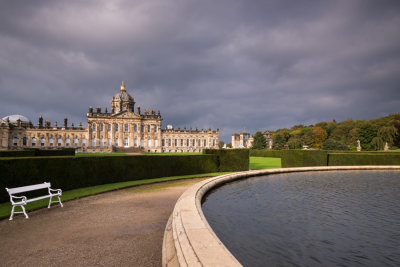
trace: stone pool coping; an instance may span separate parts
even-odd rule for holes
[[[162,266],[242,266],[218,238],[208,223],[201,209],[201,202],[204,195],[212,189],[225,183],[249,177],[270,174],[274,174],[295,172],[316,171],[345,170],[400,170],[400,166],[325,166],[321,167],[312,167],[290,168],[271,169],[240,172],[214,177],[198,183],[186,190],[178,200],[170,217],[165,230],[162,251]]]

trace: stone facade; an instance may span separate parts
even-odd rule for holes
[[[232,148],[251,148],[254,139],[252,135],[246,132],[243,132],[239,134],[236,133],[232,135]],[[268,131],[267,131],[263,134],[266,139],[267,143],[267,147],[268,149],[272,149],[273,143],[273,139],[272,134]]]
[[[200,152],[205,148],[218,148],[219,138],[219,130],[209,130],[175,129],[169,126],[167,130],[161,128],[162,117],[159,111],[146,109],[143,115],[139,106],[135,111],[135,101],[126,91],[125,83],[122,83],[120,91],[114,95],[111,101],[111,112],[103,111],[98,106],[95,111],[91,106],[87,115],[87,129],[81,126],[77,127],[73,125],[68,126],[68,120],[64,119],[63,127],[58,126],[56,122],[53,126],[47,120],[43,126],[43,120],[41,116],[36,127],[22,115],[14,115],[3,118],[0,122],[0,150],[5,150],[29,148],[35,148],[52,149],[70,147],[74,147],[77,152],[110,152],[114,151],[127,152]]]

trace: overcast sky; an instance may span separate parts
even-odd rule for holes
[[[110,108],[111,98],[119,89],[122,80],[126,81],[127,90],[141,108],[160,110],[163,117],[163,128],[168,124],[178,127],[217,128],[221,129],[221,139],[229,142],[232,133],[242,131],[273,130],[298,124],[313,124],[319,121],[354,119],[369,119],[400,112],[400,1],[368,1],[364,0],[342,1],[287,1],[283,0],[267,1],[184,0],[102,1],[53,1],[47,0],[23,1],[9,0],[0,3],[0,118],[12,114],[26,115],[35,125],[39,116],[62,123],[64,116],[76,124],[85,123],[88,106]]]

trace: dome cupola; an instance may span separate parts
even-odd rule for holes
[[[134,112],[134,103],[135,105],[134,99],[130,94],[126,92],[126,87],[124,82],[123,80],[120,89],[120,91],[114,95],[111,102],[112,112],[113,113],[118,113],[127,110],[133,112]]]

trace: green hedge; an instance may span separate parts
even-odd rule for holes
[[[365,165],[400,165],[400,154],[392,153],[366,153],[359,152],[355,153],[328,153],[328,166],[344,166]]]
[[[18,150],[0,151],[0,157],[23,157],[44,156],[74,156],[75,154],[75,149],[73,148],[66,148],[51,150],[45,150],[34,148],[28,148],[30,149],[22,150]]]
[[[219,160],[219,172],[236,171],[245,171],[249,170],[249,149],[204,149],[202,154],[210,154],[217,155]]]
[[[320,150],[281,150],[281,163],[283,168],[294,167],[320,166],[327,166],[328,160],[328,152]]]
[[[66,190],[103,184],[152,178],[216,172],[218,171],[219,158],[215,155],[198,155],[186,156],[162,156],[158,157],[150,156],[126,156],[114,157],[110,156],[100,157],[41,157],[6,159],[0,159],[0,202],[4,202],[9,201],[9,197],[4,187],[10,188],[41,183],[47,181],[51,182],[53,188],[59,188]]]
[[[280,158],[281,156],[281,150],[268,150],[262,149],[258,150],[254,149],[251,149],[250,152],[250,156],[253,157],[265,157]]]

